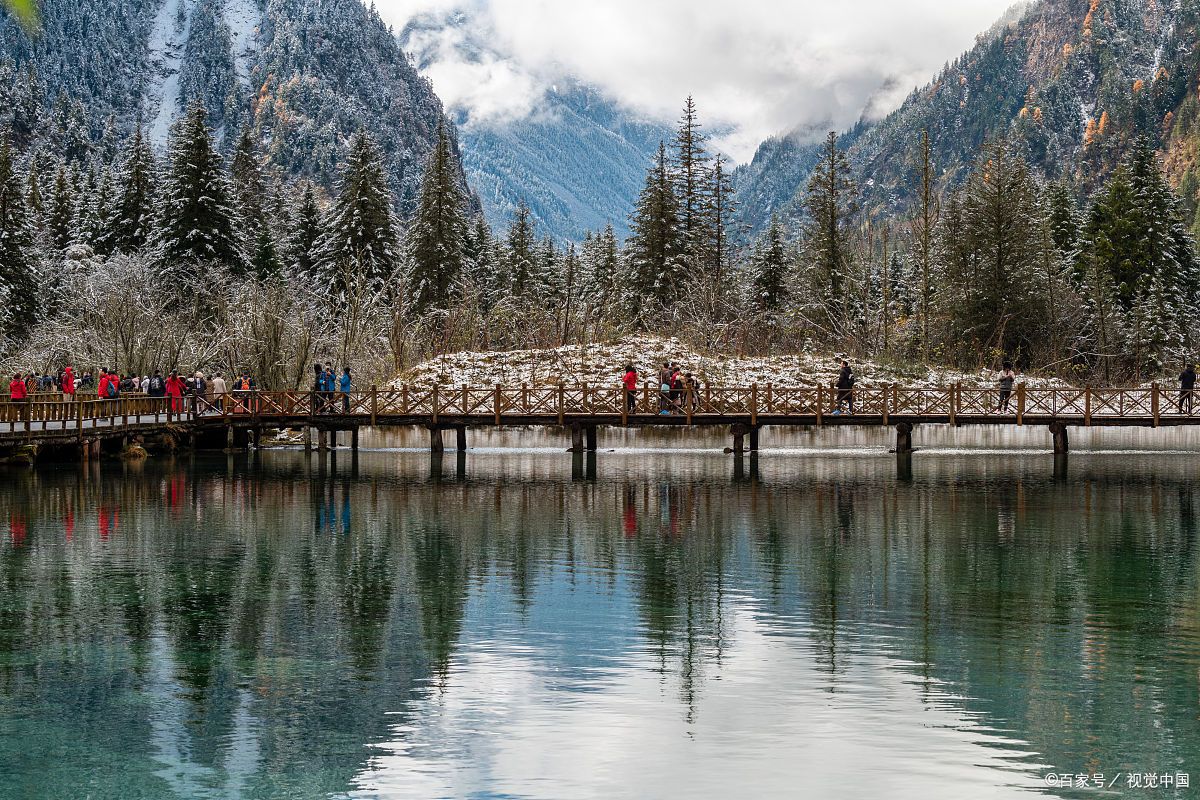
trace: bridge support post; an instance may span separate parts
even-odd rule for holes
[[[595,453],[597,450],[597,426],[589,426],[585,428],[586,436],[586,451],[590,453]]]
[[[228,425],[226,429],[226,449],[229,451],[233,451],[235,444],[235,430],[233,425]]]
[[[749,431],[749,449],[751,454],[756,454],[759,450],[759,442],[760,426],[752,426]]]
[[[1049,429],[1053,439],[1053,447],[1055,455],[1066,455],[1069,451],[1069,439],[1066,425],[1059,421],[1055,421],[1049,424]]]
[[[467,434],[465,425],[456,426],[456,451],[462,453],[467,451]]]
[[[444,445],[441,428],[430,426],[430,447],[431,453],[440,454],[444,452]]]
[[[359,449],[359,427],[351,428],[351,449],[353,453],[357,453]]]
[[[582,426],[575,424],[570,425],[571,439],[571,446],[568,452],[577,453],[582,453],[584,450],[584,434]]]
[[[318,451],[323,453],[328,450],[328,444],[327,431],[322,428],[318,428]]]
[[[304,451],[307,453],[311,453],[313,449],[312,427],[306,424],[303,429],[303,435]]]
[[[745,438],[747,433],[752,433],[754,427],[741,423],[737,423],[730,426],[730,432],[733,438],[733,444],[732,451],[735,456],[741,457],[745,450]]]
[[[912,441],[912,424],[908,422],[901,422],[896,425],[896,445],[895,452],[898,454],[910,454],[913,452]]]
[[[257,451],[261,449],[261,428],[256,427],[251,429],[250,433],[251,439],[251,445],[253,450]]]

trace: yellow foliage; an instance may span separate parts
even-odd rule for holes
[[[1064,60],[1070,57],[1073,51],[1073,46],[1069,43],[1064,43],[1062,50],[1062,55]]]
[[[1086,124],[1083,140],[1083,144],[1085,148],[1091,145],[1096,136],[1096,123],[1094,118],[1089,118]]]
[[[1107,111],[1103,111],[1101,116],[1097,131],[1097,135],[1103,136],[1107,128],[1109,119]]]
[[[1144,80],[1138,79],[1133,82],[1132,89],[1133,93],[1135,94],[1141,91],[1144,87]]]
[[[1028,107],[1022,107],[1019,112],[1019,117],[1023,119],[1029,116],[1029,111]]]
[[[37,27],[39,19],[38,8],[35,0],[4,0],[4,5],[10,12],[27,31],[31,31]]]
[[[1040,124],[1043,118],[1042,109],[1039,107],[1035,107],[1033,113],[1033,117],[1034,121]]]

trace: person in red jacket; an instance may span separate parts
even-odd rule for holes
[[[22,375],[17,372],[9,385],[10,400],[15,402],[18,401],[24,401],[28,396],[27,385]]]
[[[75,378],[72,366],[68,364],[64,369],[61,380],[61,387],[64,401],[70,401],[74,399],[75,395]]]
[[[179,377],[176,371],[172,371],[165,382],[166,394],[170,399],[170,407],[173,412],[181,412],[183,409],[182,399],[186,386],[185,381]]]
[[[108,389],[111,376],[106,368],[100,368],[100,378],[97,387],[97,397],[102,400],[108,398]]]
[[[636,412],[638,381],[638,375],[634,366],[631,364],[626,366],[625,372],[622,380],[626,395],[626,402],[629,414]]]

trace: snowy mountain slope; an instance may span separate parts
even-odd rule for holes
[[[400,34],[400,42],[423,72],[437,78],[436,70],[450,50],[458,63],[477,68],[481,74],[503,74],[512,69],[505,91],[519,100],[513,108],[475,115],[463,104],[450,108],[460,125],[464,164],[473,187],[478,191],[485,213],[494,230],[506,228],[515,207],[523,200],[530,208],[539,232],[560,240],[582,240],[587,230],[599,230],[611,222],[620,237],[628,232],[628,218],[658,143],[674,136],[671,127],[645,119],[613,102],[599,91],[567,75],[558,75],[546,86],[546,76],[527,76],[490,49],[485,31],[474,29],[469,12],[456,8],[440,13],[427,13],[412,19]]]
[[[1042,0],[1016,8],[977,40],[975,47],[950,63],[928,85],[913,91],[900,108],[877,123],[843,138],[868,212],[901,210],[910,204],[915,186],[916,154],[921,131],[928,129],[940,190],[959,185],[987,139],[1008,135],[1026,144],[1032,166],[1049,179],[1067,181],[1083,196],[1105,179],[1138,135],[1147,135],[1169,151],[1196,116],[1195,79],[1197,72],[1196,22],[1200,4],[1193,0]],[[762,207],[796,215],[811,168],[810,153],[801,146],[792,146],[790,175],[781,175],[781,170],[745,168],[739,175],[739,194],[755,202],[742,204],[745,221],[758,228],[769,218]],[[755,160],[768,161],[781,153],[781,139],[765,142]],[[1172,177],[1181,184],[1197,159],[1188,155]]]
[[[349,138],[363,127],[381,143],[401,214],[412,212],[425,162],[446,115],[429,82],[421,78],[378,13],[356,0],[61,0],[42,0],[42,31],[32,39],[0,6],[0,61],[9,61],[18,76],[33,68],[36,78],[9,89],[40,108],[39,127],[55,124],[65,101],[82,103],[91,141],[99,141],[110,114],[122,136],[141,119],[157,149],[164,149],[172,126],[189,102],[203,102],[225,148],[231,147],[236,129],[248,124],[259,138],[269,162],[291,176],[305,176],[331,190]],[[0,125],[10,118],[10,109],[0,109]]]

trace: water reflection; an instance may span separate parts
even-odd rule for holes
[[[697,796],[962,797],[965,785],[999,796],[1044,791],[1043,772],[1187,771],[1200,745],[1200,641],[1195,550],[1196,508],[1190,458],[1163,455],[1042,457],[792,457],[768,453],[739,460],[717,454],[491,452],[462,455],[261,453],[253,457],[5,473],[0,512],[8,527],[0,548],[0,796],[65,797],[86,785],[91,797],[168,797]]]

